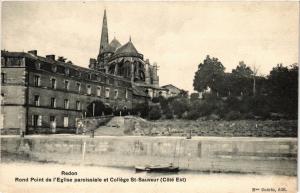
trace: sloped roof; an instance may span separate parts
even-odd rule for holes
[[[113,52],[118,48],[122,46],[120,42],[114,37],[114,39],[110,42],[109,46],[113,49]]]
[[[183,90],[181,89],[180,89],[177,87],[171,84],[167,84],[169,85],[160,86],[163,88],[167,88],[168,89],[173,88],[179,90]]]
[[[127,53],[132,54],[130,53],[134,54],[138,54],[138,51],[137,50],[131,41],[128,42],[122,46],[117,49],[115,53],[116,54]]]
[[[103,52],[114,52],[115,50],[111,45],[107,45],[104,49]]]
[[[138,96],[149,97],[145,91],[140,87],[134,86],[132,86],[133,94]]]

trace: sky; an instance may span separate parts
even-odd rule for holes
[[[38,50],[38,55],[43,56],[50,54],[66,57],[76,65],[88,67],[89,59],[98,57],[103,14],[105,8],[107,12],[108,28],[110,41],[115,37],[123,44],[129,41],[130,36],[137,50],[144,55],[144,59],[149,59],[151,63],[156,62],[159,67],[160,85],[172,84],[193,93],[193,78],[199,64],[205,59],[206,55],[218,58],[229,73],[242,60],[248,65],[258,67],[260,75],[267,75],[276,64],[281,63],[287,66],[298,62],[299,24],[299,2],[153,2],[72,2],[68,1],[54,2],[47,2],[2,2],[1,21],[1,48],[10,51],[21,51]]]

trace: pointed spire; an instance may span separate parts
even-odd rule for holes
[[[105,8],[104,13],[102,27],[101,37],[100,46],[99,54],[101,54],[106,47],[107,47],[109,42],[108,37],[108,30],[107,23],[106,10]]]
[[[129,40],[131,43],[131,36],[130,34]]]

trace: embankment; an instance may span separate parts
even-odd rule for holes
[[[176,137],[132,137],[128,136],[124,137],[101,137],[89,138],[85,136],[25,136],[25,138],[21,138],[14,136],[1,136],[1,149],[2,161],[21,160],[52,162],[74,164],[86,164],[103,166],[126,167],[133,167],[136,165],[173,163],[175,165],[179,165],[181,169],[187,169],[196,171],[215,172],[257,173],[262,174],[269,173],[287,175],[296,175],[297,165],[297,138],[258,138],[236,137],[232,138],[228,137],[195,137],[189,140],[184,138]]]

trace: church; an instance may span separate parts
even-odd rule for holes
[[[150,64],[149,59],[144,60],[143,54],[139,53],[132,42],[130,37],[128,42],[123,45],[114,37],[109,44],[108,28],[107,21],[106,10],[104,10],[100,45],[99,52],[97,59],[92,58],[90,59],[89,68],[93,69],[117,76],[122,77],[131,81],[133,87],[140,90],[145,93],[152,98],[160,95],[167,90],[159,87],[159,77],[157,73],[158,67],[156,63]]]

